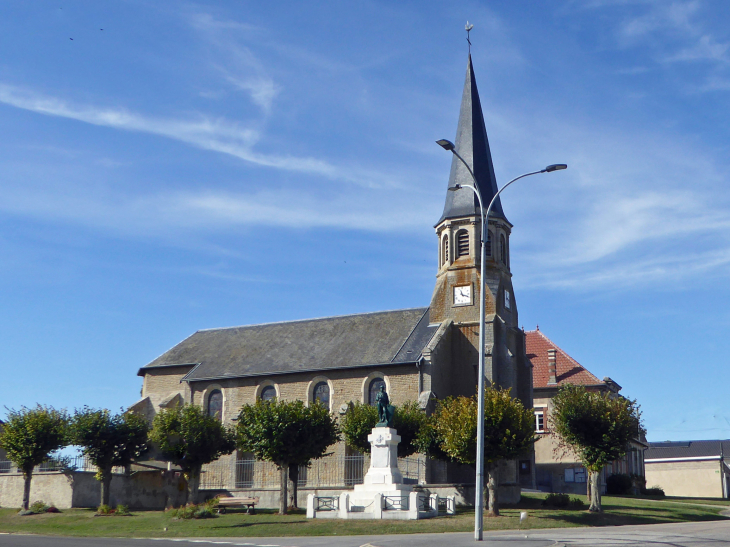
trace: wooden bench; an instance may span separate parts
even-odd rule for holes
[[[259,503],[259,497],[241,497],[232,496],[228,497],[219,497],[217,509],[219,514],[225,514],[228,507],[247,507],[247,514],[255,514],[255,505]]]

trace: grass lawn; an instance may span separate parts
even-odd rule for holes
[[[127,517],[94,517],[94,509],[70,509],[58,514],[19,516],[16,509],[0,509],[0,532],[72,536],[127,537],[211,537],[353,535],[369,535],[373,534],[467,532],[473,530],[474,512],[466,509],[459,511],[456,515],[417,521],[379,521],[377,527],[373,527],[373,521],[313,520],[306,519],[303,513],[281,516],[272,511],[261,510],[254,515],[233,511],[214,519],[200,520],[173,520],[169,513],[158,511],[138,511]],[[525,494],[519,505],[503,507],[500,518],[484,518],[485,530],[492,530],[662,523],[724,519],[718,514],[725,506],[705,507],[681,503],[603,496],[604,514],[591,514],[584,510],[549,509],[541,507],[541,494]],[[528,510],[529,518],[520,528],[519,513]]]

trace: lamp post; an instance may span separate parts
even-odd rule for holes
[[[456,152],[454,144],[446,139],[435,141],[447,151],[451,151],[466,167],[473,180],[474,185],[463,185],[457,184],[448,191],[455,191],[461,188],[470,188],[476,195],[480,205],[481,221],[481,245],[480,284],[479,355],[477,441],[476,475],[475,494],[475,540],[479,541],[483,540],[483,515],[484,503],[483,499],[484,483],[483,471],[484,455],[484,409],[485,355],[484,333],[485,325],[485,278],[486,244],[488,233],[488,228],[487,224],[492,207],[501,192],[517,180],[532,175],[566,169],[567,164],[552,164],[541,170],[523,174],[509,181],[496,193],[490,202],[485,213],[481,196],[475,176],[472,170],[465,160]]]

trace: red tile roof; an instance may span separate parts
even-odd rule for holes
[[[526,354],[533,366],[533,388],[548,388],[549,371],[548,366],[548,349],[556,349],[556,373],[557,385],[569,384],[586,385],[599,385],[605,383],[592,374],[555,344],[539,330],[525,332]]]

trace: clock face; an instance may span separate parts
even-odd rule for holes
[[[454,304],[457,305],[471,304],[471,285],[467,285],[465,286],[458,286],[454,287]]]

